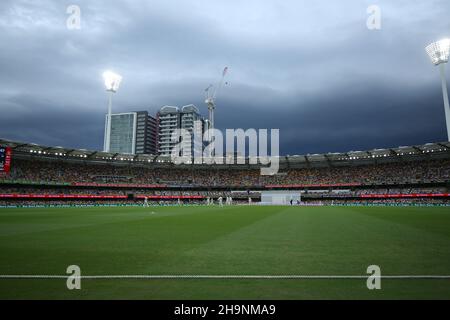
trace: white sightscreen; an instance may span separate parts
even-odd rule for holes
[[[293,200],[293,204],[297,204],[297,200],[301,202],[301,196],[300,191],[280,190],[276,190],[278,191],[262,191],[261,194],[261,204],[284,205],[286,205],[290,204],[290,200],[292,199]]]

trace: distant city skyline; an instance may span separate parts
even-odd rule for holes
[[[111,3],[82,0],[72,3],[80,7],[80,29],[69,29],[66,23],[69,16],[65,9],[71,4],[37,0],[5,0],[0,3],[0,40],[3,44],[0,53],[0,138],[46,145],[102,150],[107,99],[102,80],[103,71],[111,69],[123,75],[122,88],[114,95],[113,113],[145,110],[154,115],[163,105],[181,106],[192,104],[197,106],[204,117],[208,115],[203,89],[217,81],[224,67],[229,66],[227,81],[218,98],[215,119],[215,128],[280,128],[280,154],[301,154],[373,149],[447,141],[439,72],[431,64],[423,48],[431,42],[450,36],[450,4],[447,0],[418,1],[363,1],[351,0],[341,4],[330,1],[205,1],[118,1]],[[373,4],[380,6],[380,30],[367,29],[368,7]]]

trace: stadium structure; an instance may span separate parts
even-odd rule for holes
[[[448,141],[361,151],[279,156],[268,164],[278,152],[279,129],[270,137],[272,156],[255,157],[245,156],[247,138],[253,148],[251,132],[233,131],[238,141],[219,162],[217,149],[204,151],[215,159],[198,156],[207,142],[221,144],[212,129],[216,128],[215,114],[221,92],[227,85],[228,65],[218,79],[204,89],[204,103],[209,111],[207,119],[194,104],[172,106],[189,96],[185,93],[208,78],[204,72],[220,61],[237,63],[234,94],[224,112],[241,107],[268,109],[280,104],[296,105],[300,95],[325,106],[330,97],[349,90],[326,71],[333,70],[347,77],[347,87],[361,82],[347,107],[358,105],[370,86],[395,98],[402,89],[426,88],[412,96],[419,97],[415,112],[420,110],[426,97],[434,98],[420,65],[404,75],[404,79],[418,74],[422,81],[402,83],[397,93],[375,84],[395,73],[376,70],[394,66],[386,61],[396,56],[400,72],[409,64],[404,52],[412,53],[414,43],[440,30],[418,30],[428,24],[402,19],[401,31],[410,30],[412,40],[402,47],[403,33],[380,38],[379,48],[366,57],[354,50],[368,43],[350,44],[361,32],[352,35],[345,20],[362,22],[369,31],[381,29],[381,7],[371,4],[358,18],[356,9],[345,6],[333,13],[314,5],[312,19],[286,17],[287,26],[283,26],[283,13],[295,12],[289,5],[273,8],[239,7],[240,15],[233,15],[237,7],[203,8],[197,13],[198,6],[183,7],[181,20],[208,17],[203,26],[179,23],[175,12],[151,6],[155,32],[132,37],[138,28],[148,29],[144,7],[91,8],[81,15],[80,5],[67,7],[68,20],[51,18],[57,8],[43,9],[37,4],[30,9],[19,6],[6,11],[5,39],[18,38],[19,42],[11,41],[3,57],[11,66],[5,76],[15,80],[4,93],[5,105],[22,105],[25,111],[30,103],[53,110],[41,96],[47,93],[73,116],[75,106],[98,104],[96,98],[89,103],[89,73],[104,63],[115,63],[135,87],[123,93],[135,102],[173,100],[153,116],[146,111],[113,112],[113,100],[124,78],[114,71],[104,71],[103,78],[108,100],[102,151],[43,145],[0,138],[0,299],[158,299],[152,307],[145,306],[147,314],[154,317],[155,306],[166,305],[172,318],[263,315],[281,319],[285,314],[273,300],[314,299],[450,299],[450,108],[445,70],[450,56],[450,39],[442,39],[424,47],[433,65],[439,69]],[[306,78],[315,59],[326,57],[330,48],[337,49],[332,62],[317,69],[305,88],[301,82],[291,81],[302,69]],[[443,20],[437,10],[420,6],[422,22]],[[348,51],[339,49],[339,41],[323,43],[324,30],[333,31],[324,36],[340,40],[343,33]],[[357,65],[371,58],[372,68],[352,76]],[[256,149],[249,147],[249,154],[267,154],[268,148],[260,143]],[[319,28],[309,27],[307,32],[290,32],[317,20]],[[60,102],[65,87],[73,91],[71,100]],[[15,64],[27,69],[25,82],[14,68]],[[264,168],[276,163],[276,173],[266,176]],[[387,101],[383,99],[366,106],[374,110]],[[338,109],[349,96],[345,95],[331,107]],[[243,17],[245,21],[245,33],[235,28]],[[300,39],[313,49],[291,45]],[[236,112],[228,121],[245,117],[245,112]],[[62,76],[66,78],[66,85],[53,89]],[[197,300],[219,300],[209,305],[190,301]],[[43,75],[50,80],[30,88]],[[68,29],[81,35],[65,39]],[[304,307],[295,307],[289,315],[304,312]],[[278,26],[264,37],[273,20]],[[183,300],[169,305],[159,300]],[[119,309],[102,307],[102,314],[107,309],[118,314]],[[54,48],[62,42],[62,50],[41,50]],[[303,61],[296,65],[299,51]],[[192,46],[195,51],[178,50]],[[308,5],[302,6],[308,18]],[[411,53],[411,61],[420,61]],[[85,93],[79,102],[78,92]],[[35,10],[40,19],[32,18]],[[335,23],[331,15],[338,13]],[[187,160],[177,164],[176,158]],[[131,17],[138,10],[137,20]]]
[[[8,173],[0,175],[0,261],[0,298],[9,299],[344,299],[448,298],[450,294],[448,283],[450,263],[449,216],[450,142],[342,153],[284,156],[279,158],[280,170],[275,176],[260,175],[260,166],[248,163],[230,165],[190,164],[176,165],[166,156],[139,154],[135,155],[47,146],[3,140],[0,145],[0,162]],[[370,266],[378,266],[382,273],[382,290],[373,290],[366,283]],[[80,290],[64,284],[70,281],[66,269],[78,266],[82,275]]]
[[[289,203],[289,198],[276,204],[306,205],[365,205],[378,204],[401,205],[447,205],[450,194],[448,189],[450,178],[450,142],[432,143],[422,145],[337,153],[279,156],[280,172],[272,176],[262,176],[258,173],[261,165],[249,164],[248,157],[245,164],[192,164],[174,165],[168,156],[139,154],[134,155],[45,146],[0,139],[0,145],[10,147],[12,154],[10,174],[0,176],[0,206],[96,205],[141,205],[145,197],[153,205],[182,204],[202,204],[222,198],[232,197],[234,203],[269,204],[261,199],[267,191],[286,191],[287,196],[297,192],[299,196],[294,203]]]

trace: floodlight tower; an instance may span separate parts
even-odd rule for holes
[[[105,125],[104,151],[109,153],[110,149],[110,143],[111,127],[112,105],[112,96],[119,88],[122,78],[121,76],[111,71],[105,71],[103,74],[104,82],[106,89],[109,94],[108,109],[108,113]]]
[[[426,47],[426,51],[430,58],[433,64],[440,67],[441,80],[442,86],[445,113],[447,132],[447,137],[450,142],[450,110],[445,73],[445,64],[449,61],[450,47],[450,39],[442,39],[442,40],[435,42],[431,44]]]

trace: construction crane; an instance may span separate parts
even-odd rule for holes
[[[216,86],[210,85],[205,89],[206,97],[205,102],[207,105],[209,113],[209,127],[210,129],[214,129],[214,112],[216,104],[215,105],[217,96],[221,89],[224,83],[224,79],[227,73],[229,67],[225,67],[223,71],[222,76],[220,80]]]

